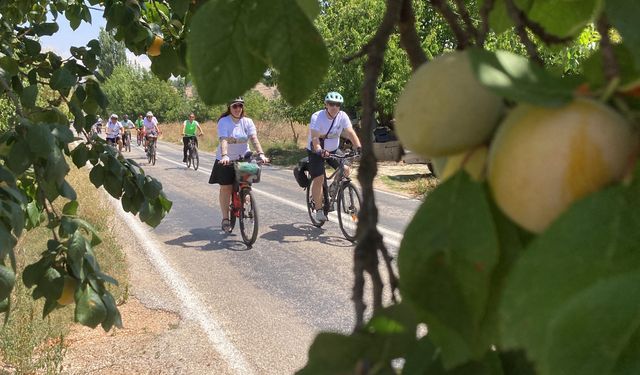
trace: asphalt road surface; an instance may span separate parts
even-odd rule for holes
[[[164,192],[173,203],[171,211],[157,228],[151,230],[129,215],[124,216],[143,246],[141,250],[162,278],[166,288],[176,297],[183,315],[199,324],[211,346],[221,359],[215,373],[259,374],[290,374],[305,365],[309,346],[319,331],[351,332],[354,322],[354,309],[351,301],[353,252],[353,244],[345,240],[337,224],[337,217],[332,215],[322,229],[312,226],[306,210],[304,190],[298,187],[290,169],[268,166],[263,167],[261,182],[253,186],[259,212],[259,232],[257,241],[250,249],[243,243],[237,225],[232,234],[224,234],[220,228],[221,216],[218,204],[218,186],[207,183],[215,156],[210,153],[201,153],[200,167],[196,172],[182,164],[182,146],[160,142],[157,153],[158,158],[155,166],[148,166],[142,149],[135,146],[125,156],[138,162],[147,173],[162,181]],[[376,201],[380,214],[380,229],[392,254],[397,252],[402,232],[419,206],[420,201],[376,190]]]

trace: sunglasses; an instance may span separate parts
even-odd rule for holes
[[[341,107],[341,104],[339,103],[331,102],[327,102],[328,107],[329,106],[336,107]]]
[[[243,108],[243,104],[237,103],[230,106],[234,109]]]

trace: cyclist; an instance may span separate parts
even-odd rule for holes
[[[127,114],[124,114],[123,117],[122,125],[124,129],[123,145],[126,140],[128,140],[128,142],[131,142],[131,130],[135,128],[135,124],[130,120],[129,119]]]
[[[138,139],[142,139],[143,131],[143,115],[139,113],[138,118],[135,122],[135,124],[137,131],[137,136],[140,138]]]
[[[198,142],[196,134],[197,130],[200,136],[204,133],[203,132],[199,123],[195,119],[195,114],[190,112],[189,118],[183,122],[183,127],[182,131],[183,137],[183,162],[187,162],[187,148],[189,140],[193,139],[197,148]]]
[[[124,131],[122,124],[118,120],[118,114],[111,114],[110,119],[107,123],[106,128],[106,139],[108,144],[118,144],[118,152],[121,153],[122,149],[122,135]]]
[[[244,109],[244,101],[242,97],[238,97],[227,104],[227,109],[220,117],[217,124],[219,143],[216,153],[216,159],[209,180],[210,184],[220,184],[219,197],[219,201],[223,219],[221,224],[222,230],[228,233],[232,230],[228,217],[230,200],[235,179],[235,169],[226,167],[235,160],[241,159],[246,153],[250,151],[248,141],[251,141],[255,149],[259,154],[261,161],[267,163],[269,160],[265,155],[258,139],[255,125],[251,119],[246,116]]]
[[[345,137],[350,140],[358,154],[361,148],[361,143],[353,128],[349,117],[345,112],[340,110],[344,100],[341,94],[337,92],[328,92],[324,100],[325,108],[316,112],[311,116],[308,139],[307,150],[309,158],[309,171],[312,179],[311,186],[311,191],[314,201],[318,207],[322,207],[325,161],[334,168],[338,167],[339,163],[336,159],[327,159],[331,154],[335,154],[339,146],[340,137],[343,132]],[[323,210],[320,209],[316,211],[316,219],[322,222],[328,220]],[[348,176],[350,170],[345,166],[345,175]]]
[[[159,129],[157,120],[151,111],[148,111],[143,121],[143,133],[145,137],[145,151],[146,153],[150,137],[157,138],[158,134],[162,134]]]
[[[100,116],[98,116],[96,122],[97,123],[94,123],[92,127],[94,132],[97,134],[101,134],[102,120]]]

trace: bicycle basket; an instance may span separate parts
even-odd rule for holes
[[[236,177],[237,182],[244,182],[255,183],[260,182],[260,178],[261,170],[260,166],[256,163],[244,162],[239,162],[234,165]]]
[[[295,178],[299,186],[303,188],[307,188],[310,184],[310,176],[308,170],[308,157],[301,159],[296,167],[294,167],[293,172]]]

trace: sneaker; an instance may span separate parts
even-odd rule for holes
[[[316,220],[320,222],[323,222],[327,221],[327,217],[326,216],[322,210],[318,210],[320,211],[316,211]]]
[[[186,163],[187,162],[187,158],[185,157],[183,157],[183,163]]]

